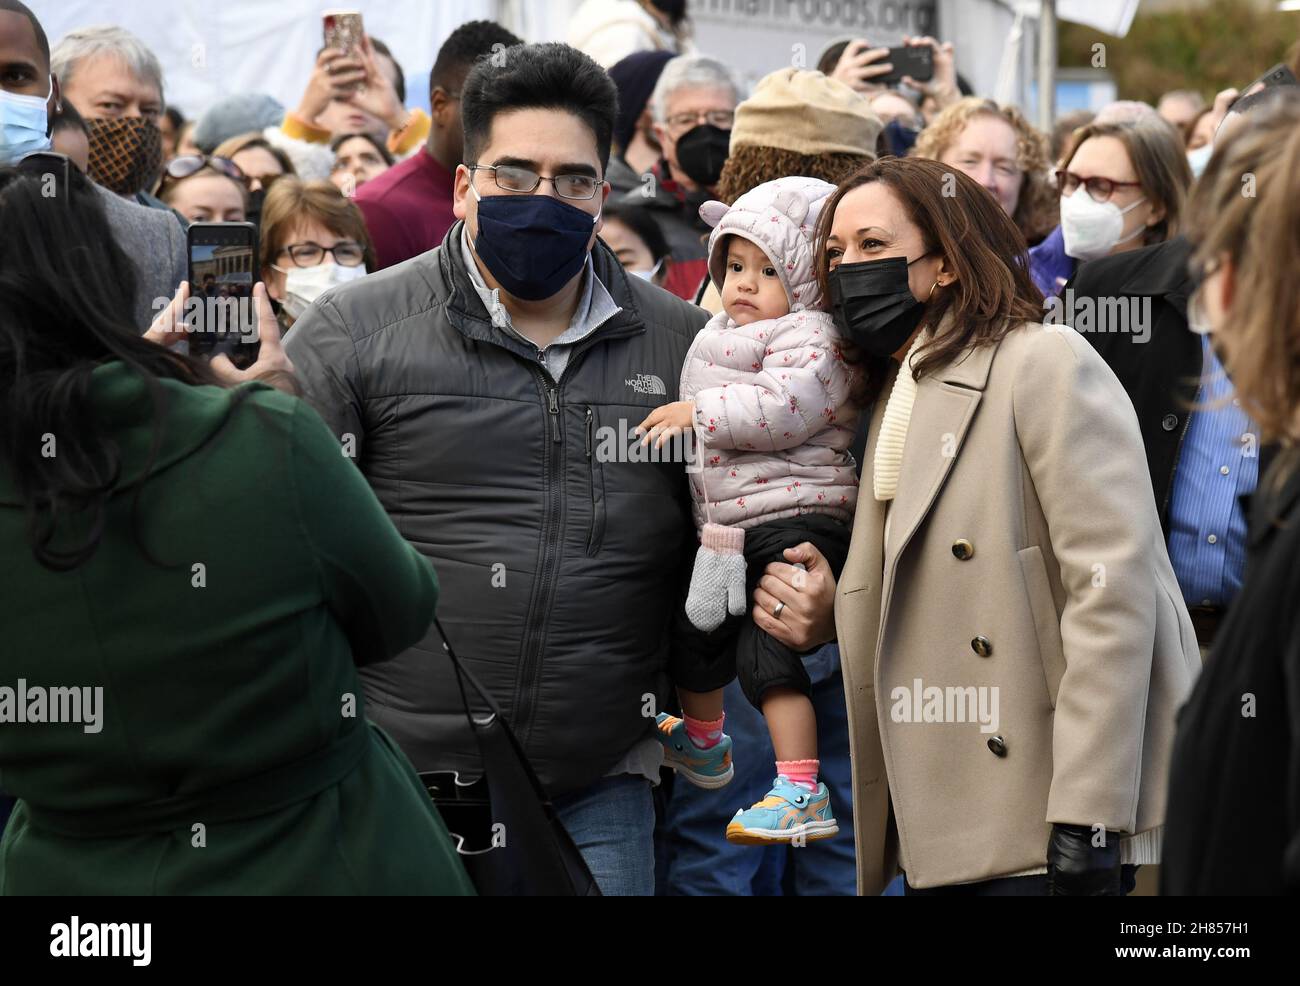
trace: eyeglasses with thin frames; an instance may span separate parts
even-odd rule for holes
[[[295,266],[306,268],[319,266],[327,253],[339,267],[355,267],[364,262],[364,248],[359,242],[344,240],[328,248],[310,241],[287,246],[280,251],[281,255],[287,254]]]
[[[482,170],[492,172],[495,184],[502,190],[517,193],[531,193],[537,189],[542,181],[550,181],[560,197],[575,200],[591,200],[604,184],[603,180],[588,175],[564,174],[551,177],[541,176],[529,169],[511,165],[491,166],[467,165],[472,181],[475,171]]]
[[[734,110],[711,110],[698,112],[686,111],[669,116],[665,121],[672,130],[679,131],[692,128],[698,124],[706,123],[725,130],[730,130],[734,124]]]

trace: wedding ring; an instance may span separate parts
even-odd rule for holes
[[[772,614],[774,618],[779,619],[785,607],[785,602],[778,602],[775,607]]]

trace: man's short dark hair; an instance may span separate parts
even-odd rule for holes
[[[452,31],[439,49],[430,76],[430,94],[435,87],[441,87],[445,91],[453,93],[460,87],[465,76],[479,57],[521,44],[522,40],[500,24],[489,20],[477,20],[464,23]]]
[[[18,0],[0,0],[0,10],[19,14],[26,17],[31,23],[38,47],[48,65],[50,57],[50,46],[46,35],[39,21],[33,12],[23,3]]]
[[[375,53],[385,57],[391,61],[396,71],[395,91],[399,101],[404,105],[406,97],[405,75],[403,69],[386,44],[378,38],[370,37],[372,47]]]
[[[580,119],[594,134],[602,173],[608,164],[617,110],[617,91],[611,78],[598,63],[577,49],[563,43],[520,44],[477,62],[466,78],[462,91],[462,114],[466,163],[475,162],[481,149],[489,139],[493,120],[497,114],[526,109],[562,110]]]

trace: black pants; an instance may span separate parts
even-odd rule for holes
[[[676,618],[670,670],[676,685],[690,692],[705,692],[721,688],[738,676],[745,695],[755,707],[760,707],[763,694],[771,688],[787,687],[809,696],[812,687],[799,654],[760,629],[754,622],[748,608],[742,616],[729,616],[718,628],[708,634],[692,625],[684,612],[689,585],[684,586]],[[823,514],[805,514],[745,529],[746,598],[751,601],[754,589],[770,562],[785,562],[784,550],[809,541],[825,556],[834,575],[838,579],[847,555],[851,534],[849,526]]]

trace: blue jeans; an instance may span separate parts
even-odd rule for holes
[[[651,782],[643,776],[625,774],[603,778],[585,791],[555,799],[554,805],[565,828],[575,842],[604,896],[653,896],[655,888],[653,834],[655,819]]]
[[[775,772],[775,756],[765,720],[744,696],[735,680],[724,689],[725,731],[732,737],[735,774],[729,786],[708,792],[678,778],[668,805],[665,825],[666,893],[674,895],[781,895],[788,889],[799,895],[854,895],[856,890],[851,781],[847,717],[837,644],[830,644],[802,658],[813,685],[811,696],[816,714],[821,779],[828,785],[839,834],[795,849],[783,846],[751,847],[729,844],[725,839],[726,826],[738,808],[746,808],[763,797],[771,787]]]

